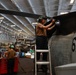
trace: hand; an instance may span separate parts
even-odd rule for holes
[[[47,30],[51,30],[55,27],[55,23],[54,25],[48,28]]]

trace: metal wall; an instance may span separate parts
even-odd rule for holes
[[[72,34],[64,35],[53,35],[49,40],[48,45],[50,49],[51,53],[51,63],[52,69],[52,73],[55,74],[55,67],[58,66],[67,64],[71,63],[75,63],[76,61],[76,33],[70,33]]]
[[[56,35],[52,36],[49,40],[49,45],[51,53],[51,56],[52,64],[54,67],[57,66],[66,64],[74,62],[72,60],[72,52],[73,54],[72,48],[73,44],[72,46],[73,40],[74,36],[75,38],[75,33],[73,33],[69,34],[64,36],[65,35]]]

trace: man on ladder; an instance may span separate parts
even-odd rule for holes
[[[39,19],[38,19],[38,24],[36,25],[36,49],[38,49],[39,50],[40,49],[40,50],[48,50],[48,40],[47,40],[47,33],[46,33],[46,30],[52,30],[55,27],[54,22],[56,21],[53,18],[51,23],[45,26],[47,19],[44,17],[43,16],[39,17]],[[37,55],[36,55],[36,52],[35,52],[35,55],[37,56],[35,57],[35,64],[36,64],[37,61],[40,60],[40,52],[37,52]],[[41,65],[41,68],[43,72],[47,72],[47,65],[46,65],[44,63]],[[43,54],[42,61],[47,61],[47,52],[46,51],[44,52],[42,51],[43,53],[42,54]],[[36,70],[38,71],[38,64],[37,64],[37,70],[36,67],[35,68]],[[36,58],[36,57],[38,57]],[[36,60],[37,59],[37,61]],[[35,65],[36,66],[36,65]],[[36,71],[35,71],[36,72]]]

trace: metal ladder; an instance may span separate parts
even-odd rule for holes
[[[46,50],[36,49],[36,45],[35,48],[35,75],[39,74],[37,72],[37,65],[49,65],[49,72],[50,74],[48,75],[52,75],[52,71],[51,64],[51,56],[49,48],[47,49],[49,50]],[[49,57],[48,61],[39,61],[41,62],[37,61],[37,57],[36,59],[37,52],[41,52],[41,53],[45,52],[49,53]]]

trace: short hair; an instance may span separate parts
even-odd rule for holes
[[[40,22],[40,24],[43,19],[46,20],[48,19],[44,16],[40,16],[37,20],[37,22]]]

